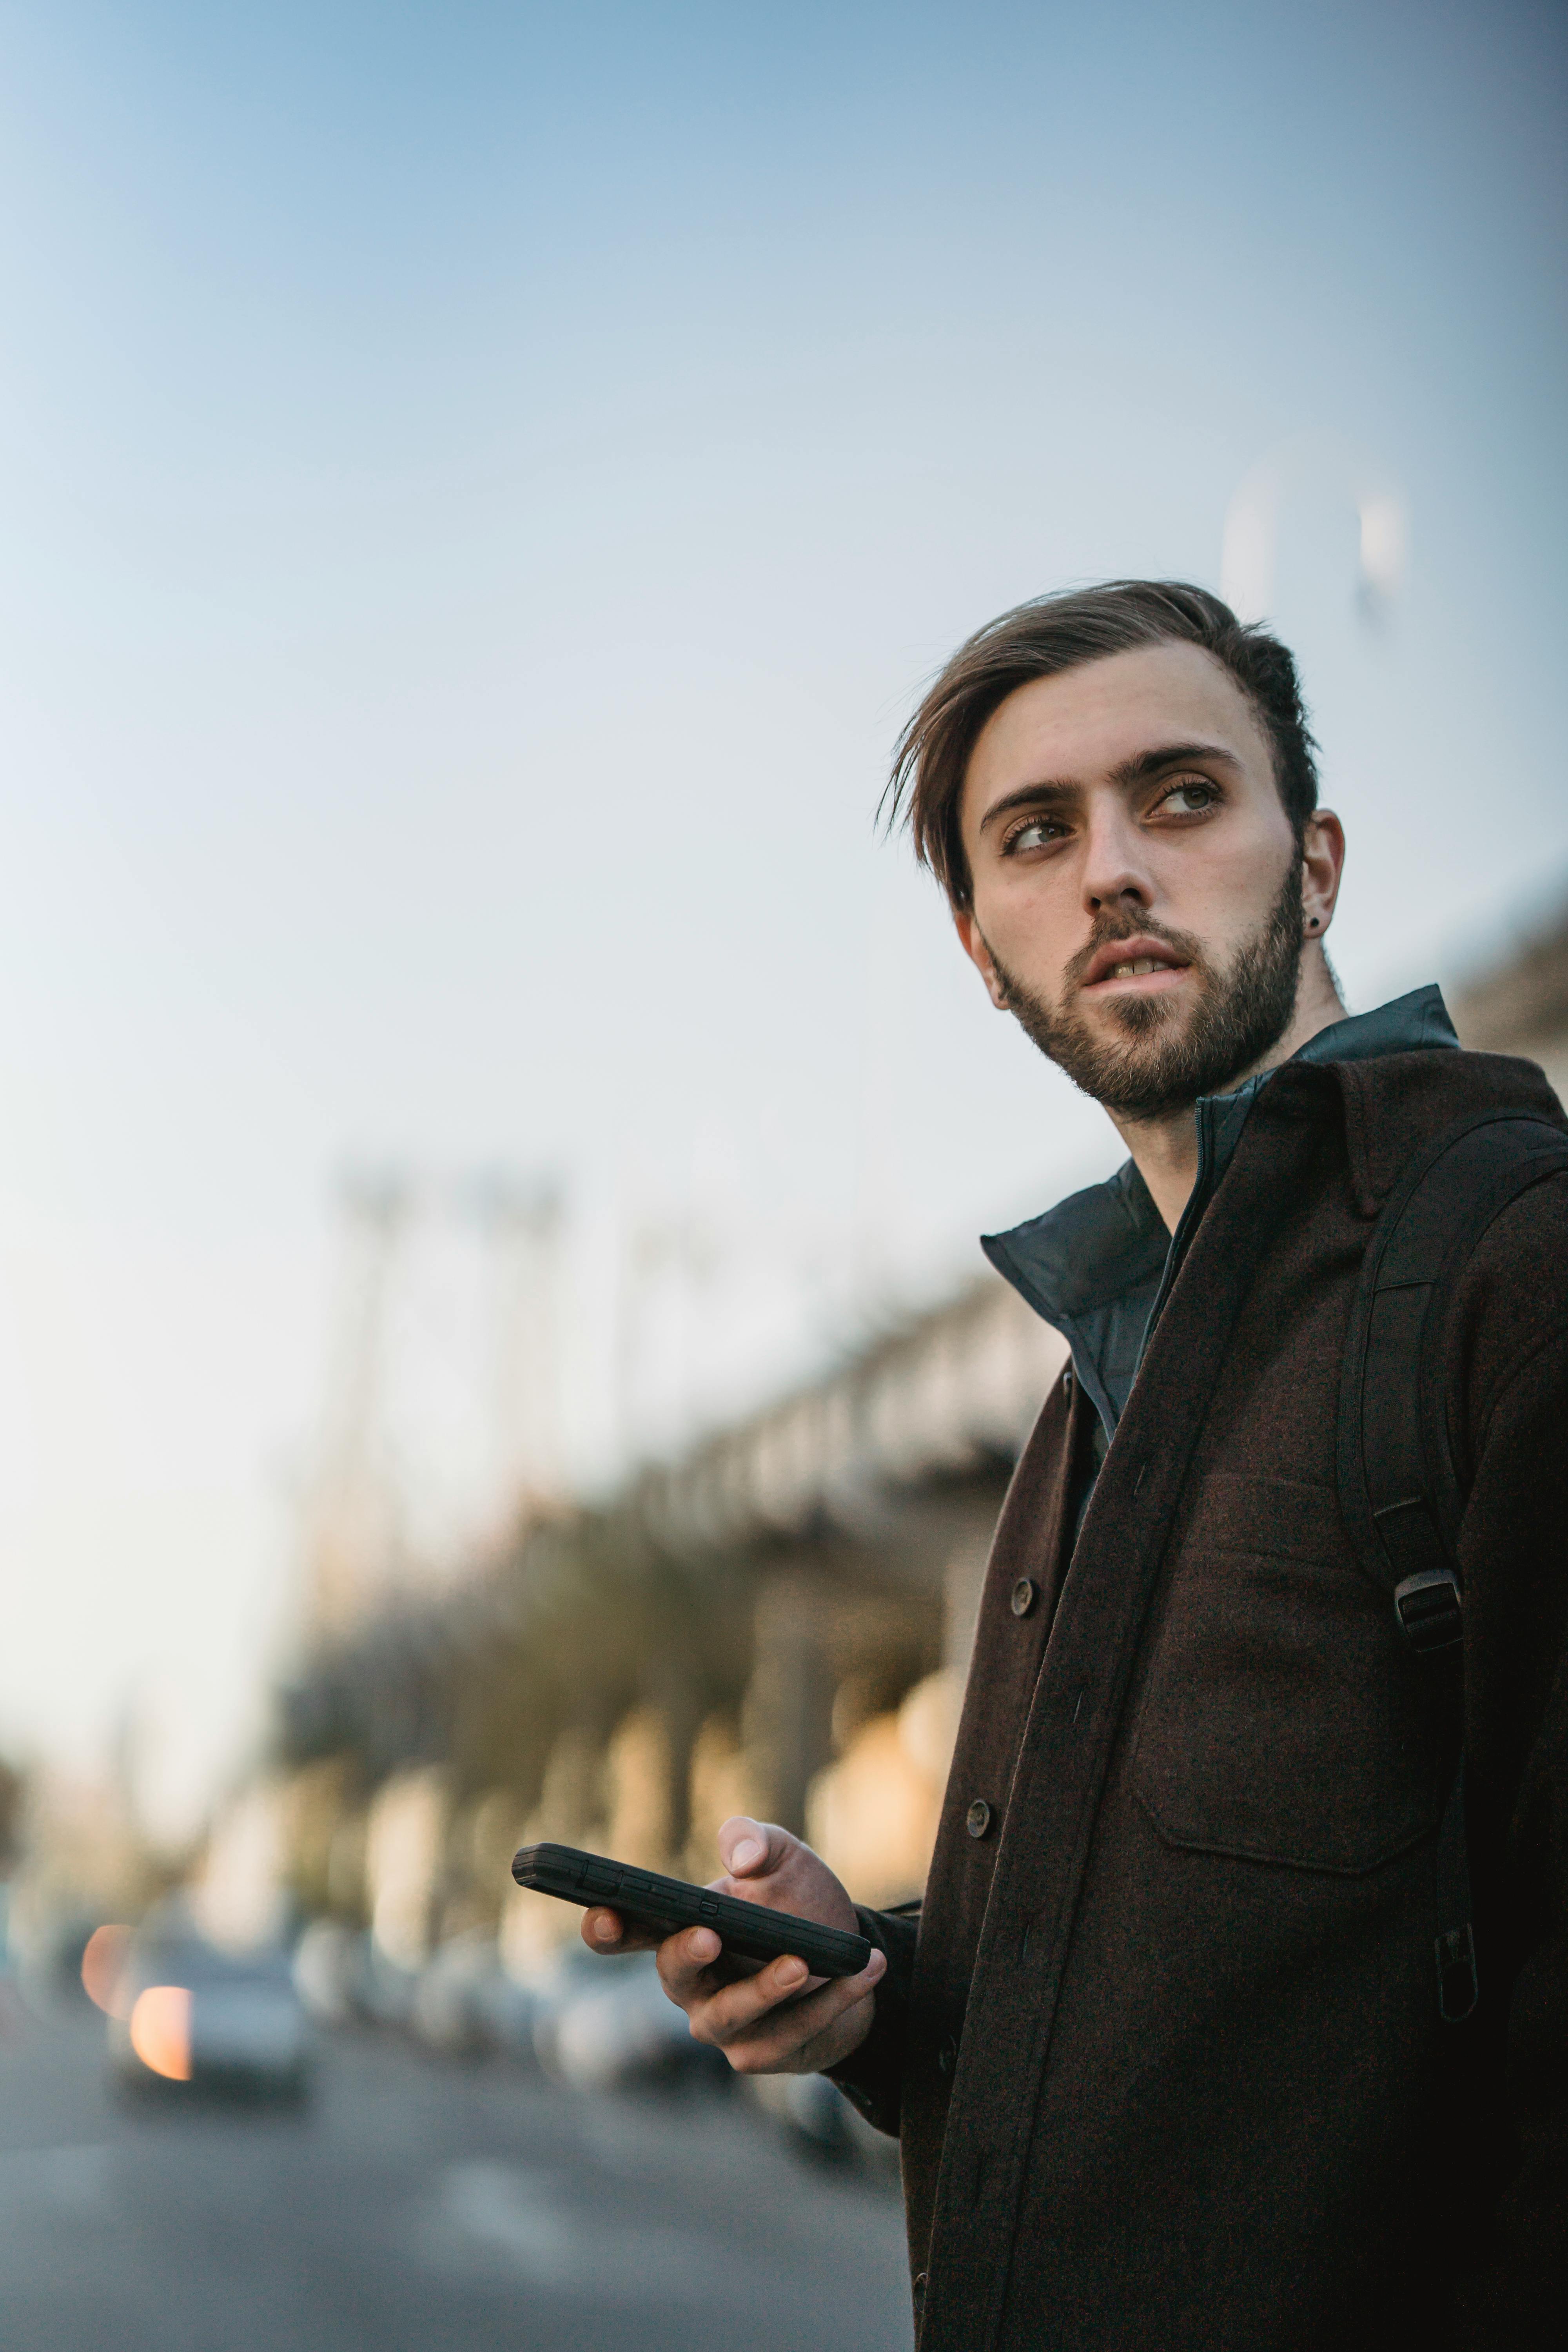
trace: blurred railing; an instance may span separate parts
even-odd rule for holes
[[[1015,1457],[1065,1353],[1064,1343],[999,1280],[990,1277],[872,1345],[837,1370],[735,1426],[714,1433],[680,1459],[643,1472],[632,1505],[656,1541],[670,1549],[699,1550],[835,1529],[849,1536],[880,1531],[924,1481],[959,1476]]]

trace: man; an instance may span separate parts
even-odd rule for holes
[[[1363,1258],[1401,1172],[1464,1114],[1496,1109],[1564,1123],[1533,1066],[1460,1052],[1435,988],[1351,1020],[1324,952],[1344,856],[1340,821],[1318,805],[1313,754],[1289,653],[1195,587],[1129,582],[1027,604],[981,631],[950,662],[905,731],[893,783],[991,999],[1106,1109],[1131,1154],[1120,1174],[985,1247],[994,1263],[1068,1340],[1072,1357],[1018,1464],[995,1538],[939,1843],[919,1918],[863,1913],[811,1851],[779,1829],[734,1820],[721,1837],[729,1890],[870,1935],[878,1949],[861,1977],[813,1987],[797,1961],[728,1982],[710,1931],[671,1937],[658,1953],[665,1988],[740,2071],[830,2070],[865,2114],[900,2137],[921,2352],[1503,2346],[1567,2340],[1568,2046],[1568,1176],[1534,1184],[1487,1229],[1447,1301],[1442,1359],[1458,1485],[1465,1779],[1455,1781],[1458,1725],[1355,1552],[1335,1469],[1342,1360]],[[1481,2002],[1468,2023],[1441,2015],[1433,1962],[1448,1791],[1464,1790]],[[584,1934],[601,1949],[623,1937],[612,1914],[590,1913]]]

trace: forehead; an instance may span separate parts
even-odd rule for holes
[[[975,822],[996,794],[1035,781],[1092,782],[1124,761],[1165,742],[1213,741],[1264,782],[1272,782],[1273,767],[1269,740],[1249,700],[1224,666],[1199,646],[1167,643],[1109,656],[1016,688],[994,711],[976,740],[965,774],[963,814]]]

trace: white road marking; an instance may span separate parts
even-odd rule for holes
[[[710,2242],[684,2231],[630,2226],[569,2202],[556,2176],[500,2161],[471,2161],[449,2167],[441,2179],[439,2210],[447,2228],[503,2256],[512,2273],[543,2287],[567,2287],[602,2301],[622,2301],[652,2294],[671,2302],[706,2303],[735,2290],[740,2264],[721,2257]]]

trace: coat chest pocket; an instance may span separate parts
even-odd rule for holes
[[[1176,1846],[1320,1871],[1360,1875],[1429,1834],[1438,1819],[1436,1759],[1422,1692],[1402,1649],[1390,1606],[1353,1563],[1331,1489],[1289,1481],[1210,1474],[1173,1564],[1136,1734],[1134,1781],[1138,1798],[1164,1841]]]

